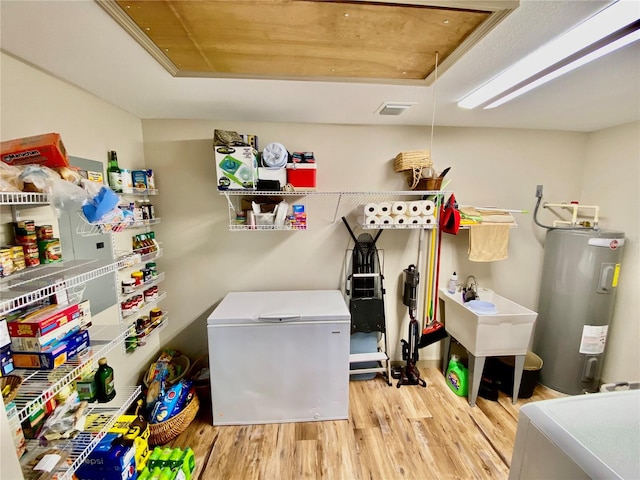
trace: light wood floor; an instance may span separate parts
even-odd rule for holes
[[[466,398],[457,397],[447,387],[443,376],[435,367],[420,370],[428,385],[426,389],[416,386],[389,387],[380,377],[373,380],[350,382],[350,412],[348,421],[337,421],[241,426],[212,427],[209,401],[205,398],[198,416],[185,432],[172,442],[173,446],[194,448],[196,459],[195,480],[251,479],[278,480],[319,479],[335,480],[454,479],[507,479],[516,430],[519,407],[529,402],[563,396],[538,384],[532,397],[512,405],[510,398],[501,393],[497,403],[479,397],[475,408],[470,407]]]

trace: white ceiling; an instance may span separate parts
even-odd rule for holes
[[[434,93],[436,97],[435,124],[446,126],[493,127],[591,131],[640,120],[640,41],[577,70],[498,108],[490,110],[464,110],[455,106],[458,100],[534,49],[580,22],[610,2],[594,0],[521,0],[520,6],[437,80],[436,87],[299,81],[193,78],[174,78],[92,0],[52,0],[46,1],[0,0],[0,47],[3,51],[73,84],[143,119],[163,118],[180,119],[213,119],[274,122],[303,122],[349,124],[431,125]],[[374,114],[383,101],[418,102],[415,106],[401,116],[380,116]]]

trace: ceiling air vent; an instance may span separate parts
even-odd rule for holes
[[[385,102],[378,108],[377,113],[380,115],[399,115],[406,111],[416,104],[415,102]]]

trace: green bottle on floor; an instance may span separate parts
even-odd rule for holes
[[[468,390],[468,369],[464,367],[464,366],[457,355],[452,355],[446,373],[446,383],[455,394],[462,397],[467,396]]]

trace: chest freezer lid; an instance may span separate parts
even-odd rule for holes
[[[209,316],[207,321],[208,325],[237,323],[235,324],[253,323],[262,319],[282,317],[288,322],[303,321],[335,321],[350,322],[350,314],[342,293],[338,290],[302,290],[298,291],[275,291],[229,292],[222,301]]]
[[[590,478],[637,478],[640,471],[640,458],[637,454],[640,450],[640,390],[625,391],[576,396],[530,403],[522,406],[519,412],[529,418],[531,422],[580,467]]]

